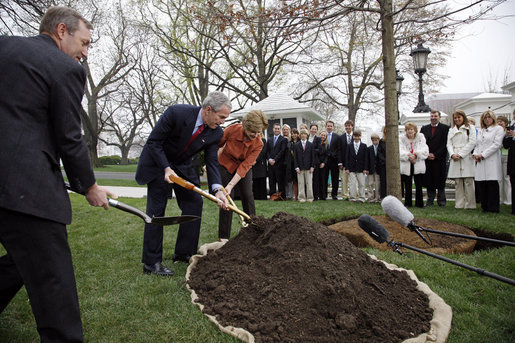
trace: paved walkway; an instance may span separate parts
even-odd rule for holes
[[[103,186],[107,189],[120,197],[138,198],[142,198],[146,197],[147,193],[147,188],[145,187],[130,187],[110,186]]]

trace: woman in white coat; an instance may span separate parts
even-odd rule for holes
[[[453,115],[453,125],[448,134],[447,143],[447,149],[451,159],[448,174],[448,178],[455,180],[455,208],[460,209],[476,209],[474,185],[475,167],[472,155],[476,142],[476,134],[475,127],[469,123],[466,114],[461,110],[457,110]]]
[[[415,205],[417,207],[423,207],[423,180],[426,169],[425,162],[429,154],[429,150],[425,138],[423,134],[418,134],[418,128],[414,123],[410,122],[405,124],[405,135],[401,135],[399,142],[400,163],[401,181],[404,187],[405,207],[412,207],[412,179],[414,178],[416,188]]]
[[[496,117],[492,110],[487,110],[481,115],[480,122],[481,128],[476,139],[476,147],[473,153],[473,157],[476,163],[475,170],[475,179],[479,188],[480,201],[483,212],[499,212],[499,182],[502,176],[501,169],[501,162],[500,149],[504,136],[504,131],[502,127],[497,125]]]

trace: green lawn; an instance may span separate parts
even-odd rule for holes
[[[234,338],[222,333],[191,303],[184,279],[186,263],[172,264],[171,260],[178,226],[166,227],[164,242],[164,263],[176,271],[175,277],[167,278],[144,275],[140,261],[143,232],[143,222],[140,218],[115,209],[107,211],[89,206],[81,195],[71,194],[75,220],[69,227],[69,240],[73,253],[86,342],[202,342],[238,342]],[[453,308],[453,323],[449,341],[462,343],[515,342],[515,287],[427,256],[408,252],[401,256],[391,252],[365,249],[382,259],[408,269],[413,269],[419,278],[444,299]],[[268,217],[280,210],[304,216],[316,221],[334,218],[355,217],[365,213],[371,215],[384,214],[379,204],[353,204],[341,201],[307,203],[256,201],[257,212]],[[423,209],[413,208],[414,217],[428,217],[497,232],[508,232],[515,236],[515,222],[508,206],[501,206],[501,214],[484,214],[479,211],[458,211],[450,201],[445,208],[436,207]],[[34,342],[39,340],[24,288],[0,316],[0,342]],[[448,257],[510,278],[515,279],[515,248],[508,247],[494,250],[477,252],[471,255],[445,255]],[[215,241],[217,237],[218,210],[214,203],[205,199],[200,244]],[[124,202],[141,209],[145,209],[145,199],[122,198]],[[179,215],[175,200],[170,200],[167,215]],[[238,233],[237,219],[234,215],[233,235]],[[5,253],[0,246],[0,254]]]

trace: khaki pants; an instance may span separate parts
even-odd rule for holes
[[[345,169],[344,169],[340,171],[341,180],[342,184],[342,198],[345,199],[349,199],[349,174],[346,173]]]
[[[349,192],[351,201],[356,201],[365,202],[365,175],[361,172],[351,172],[348,177],[349,181]]]
[[[460,209],[475,209],[476,207],[475,193],[474,184],[474,178],[469,177],[467,178],[458,178],[454,179],[455,181],[455,208]]]
[[[375,173],[376,174],[370,174],[367,176],[368,186],[368,193],[367,197],[368,201],[379,202],[381,197],[380,196],[380,178],[379,174]]]
[[[298,186],[298,200],[302,202],[306,200],[310,202],[313,201],[313,188],[312,183],[313,173],[310,172],[310,170],[300,170],[300,173],[297,174]]]

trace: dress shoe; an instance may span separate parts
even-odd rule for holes
[[[163,266],[161,262],[156,262],[156,263],[152,265],[148,265],[144,264],[143,267],[143,272],[146,274],[153,274],[161,276],[172,276],[174,275],[174,271]]]
[[[191,257],[190,255],[185,255],[173,254],[172,259],[173,262],[182,262],[189,263],[189,261]]]
[[[332,200],[338,200],[338,199],[335,195],[334,197],[333,195]]]

